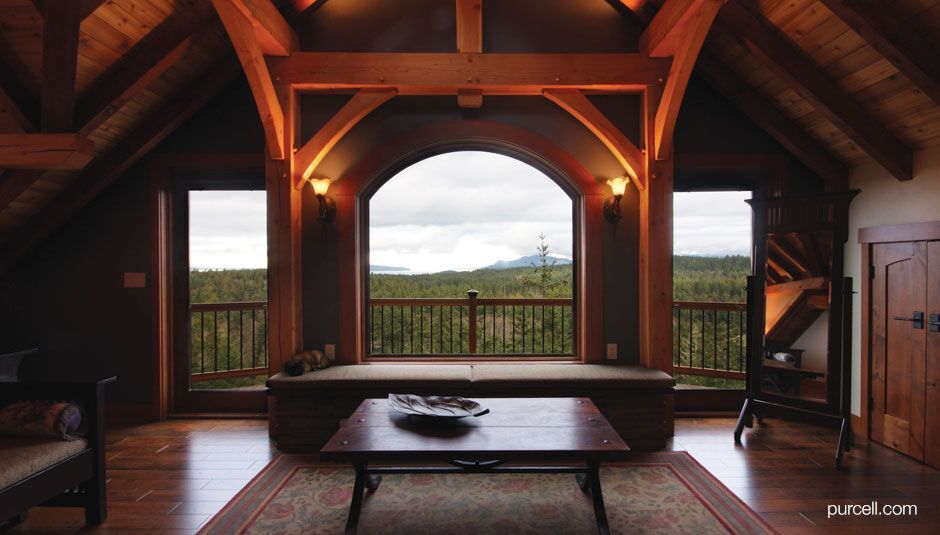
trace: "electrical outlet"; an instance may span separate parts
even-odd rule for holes
[[[615,343],[607,343],[607,351],[606,358],[609,360],[616,360],[618,357],[618,345]]]
[[[325,357],[329,360],[335,360],[336,352],[336,348],[335,344],[326,344],[324,350]]]

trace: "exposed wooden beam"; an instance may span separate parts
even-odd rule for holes
[[[708,0],[667,0],[657,12],[641,36],[639,42],[639,49],[654,57],[668,57],[675,56],[679,49],[682,37],[687,29],[691,29],[690,22]],[[638,11],[631,7],[634,12]]]
[[[90,15],[106,1],[104,0],[70,0],[70,2],[74,2],[78,7],[78,12],[81,19],[83,19]],[[33,5],[41,15],[45,16],[45,6],[46,0],[32,0]]]
[[[359,91],[308,141],[294,154],[295,181],[295,186],[302,187],[305,179],[309,178],[319,164],[342,137],[363,118],[376,108],[396,95],[396,91],[392,89],[364,89]]]
[[[79,33],[79,27],[82,19],[79,2],[54,2],[44,13],[42,59],[41,126],[43,131],[52,132],[67,132],[73,129]]]
[[[38,130],[39,110],[39,105],[32,93],[19,80],[15,72],[4,62],[0,60],[0,112],[6,113],[12,120],[15,130],[25,132],[33,132]]]
[[[756,15],[736,0],[731,0],[721,11],[719,18],[731,36],[737,39],[741,45],[815,107],[819,112],[843,131],[846,135],[899,180],[910,180],[913,176],[913,152],[873,118],[850,96],[843,91],[770,23]]]
[[[940,58],[935,47],[919,32],[913,30],[907,22],[900,17],[896,7],[885,2],[849,0],[821,0],[824,5],[864,39],[937,104],[940,104]]]
[[[844,191],[848,186],[849,168],[825,148],[824,144],[810,137],[803,128],[781,112],[768,100],[751,87],[735,73],[706,51],[702,51],[697,64],[697,72],[716,90],[805,165],[822,179],[828,191]]]
[[[80,100],[76,110],[76,123],[81,133],[90,133],[96,129],[189,51],[198,35],[214,24],[211,9],[207,4],[198,4],[182,13],[171,16],[154,29],[95,81]]]
[[[357,53],[335,52],[296,52],[286,58],[270,58],[271,73],[282,83],[291,85],[297,90],[352,88],[396,88],[401,95],[430,94],[456,94],[458,89],[480,89],[486,94],[517,94],[540,95],[544,89],[573,88],[624,91],[643,91],[647,85],[660,83],[668,72],[670,61],[664,58],[652,58],[639,53],[557,54],[504,53],[497,54],[449,53]]]
[[[212,0],[231,40],[243,68],[253,95],[262,123],[269,155],[276,160],[285,158],[284,114],[280,104],[260,45],[248,19],[232,0]]]
[[[148,116],[140,126],[111,149],[84,169],[68,187],[54,198],[31,222],[4,244],[4,254],[0,259],[0,273],[7,271],[37,244],[50,235],[170,134],[199,110],[237,77],[239,71],[237,63],[223,60],[183,89],[168,103]]]
[[[456,0],[456,20],[457,52],[464,53],[483,53],[482,41],[483,25],[482,20],[483,0]]]
[[[284,56],[299,48],[297,36],[289,24],[270,0],[225,0],[242,14],[248,22],[263,53],[267,55]],[[218,8],[218,0],[213,0],[214,5]]]
[[[43,169],[81,169],[94,157],[94,143],[81,135],[75,134],[26,133],[24,134],[0,134],[0,168]]]
[[[671,6],[685,5],[686,15],[677,19],[671,31],[667,32],[665,39],[674,41],[673,60],[655,119],[655,155],[657,159],[667,159],[673,148],[673,134],[683,98],[697,58],[717,14],[725,0],[667,0],[660,12],[655,16],[649,27],[653,28],[660,16],[669,17],[671,23],[677,8]],[[659,48],[664,54],[664,47],[650,40],[648,46]]]
[[[595,107],[585,95],[580,90],[545,90],[544,96],[565,110],[577,119],[593,133],[614,155],[624,168],[626,173],[640,191],[647,187],[646,166],[646,155],[621,133],[619,129],[599,110]]]

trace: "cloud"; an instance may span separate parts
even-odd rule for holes
[[[190,212],[190,265],[195,268],[213,269],[264,268],[267,264],[266,209],[266,193],[262,191],[191,191],[189,196]]]
[[[751,192],[679,192],[674,194],[674,253],[700,255],[750,254],[751,244],[751,207],[743,201],[751,197]]]

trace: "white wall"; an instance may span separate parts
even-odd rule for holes
[[[814,371],[827,372],[827,366],[828,342],[829,336],[829,311],[824,311],[812,324],[791,346],[794,349],[802,349],[805,351],[802,356],[801,368]]]
[[[860,304],[861,250],[858,240],[858,229],[866,227],[940,220],[940,147],[932,147],[915,153],[913,181],[899,182],[876,164],[861,166],[853,170],[850,179],[850,187],[862,190],[850,206],[849,223],[849,236],[846,244],[845,259],[845,275],[854,279],[852,355],[852,413],[858,415],[860,410],[860,363],[861,317]]]

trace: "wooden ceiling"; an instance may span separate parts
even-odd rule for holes
[[[11,135],[66,131],[76,136],[65,141],[79,145],[86,139],[95,145],[87,158],[69,159],[65,169],[6,169],[0,176],[0,246],[7,252],[27,247],[53,230],[136,161],[239,74],[232,46],[209,0],[69,0],[0,0],[0,154]],[[895,0],[889,3],[842,0],[727,0],[710,33],[696,71],[829,183],[844,181],[848,167],[875,161],[899,179],[910,179],[912,151],[940,143],[940,0]],[[641,24],[647,24],[663,0],[608,0],[625,6]],[[78,17],[77,58],[74,62],[74,91],[69,90],[70,17]],[[318,3],[311,0],[279,1],[288,16]],[[56,11],[69,4],[71,14],[46,13],[46,3]]]

